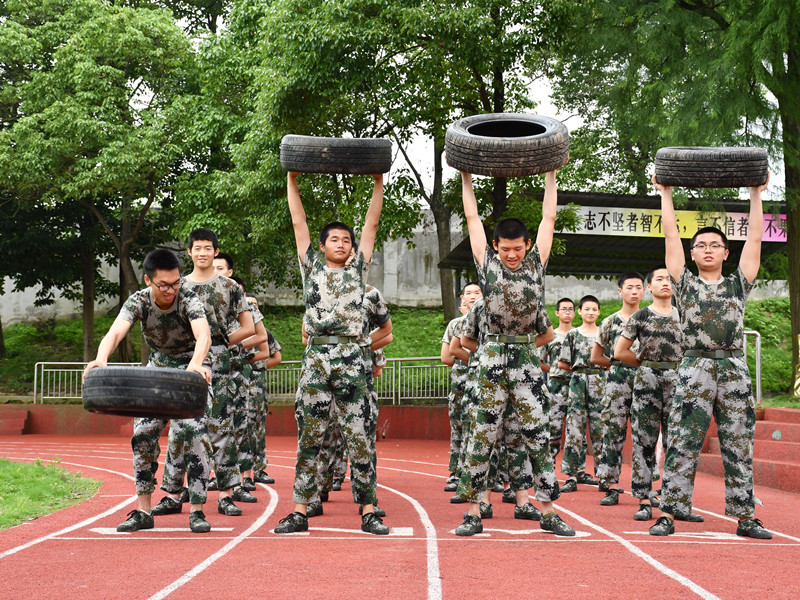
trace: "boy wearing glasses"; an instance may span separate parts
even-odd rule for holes
[[[723,278],[723,265],[729,254],[727,237],[714,227],[700,228],[691,240],[691,255],[698,268],[698,275],[694,275],[686,266],[670,187],[658,184],[654,175],[653,182],[661,196],[662,220],[666,246],[666,266],[673,283],[681,320],[683,356],[678,372],[678,383],[669,428],[669,442],[662,486],[661,516],[650,529],[650,535],[664,536],[674,533],[674,519],[686,517],[690,514],[696,472],[701,448],[713,414],[717,424],[725,475],[726,514],[738,519],[737,535],[769,540],[773,536],[755,517],[752,463],[755,419],[751,380],[743,349],[745,304],[759,271],[763,226],[762,193],[768,184],[750,188],[750,207],[748,233],[736,271]]]
[[[558,320],[558,327],[554,329],[554,339],[541,348],[541,370],[548,375],[546,383],[550,396],[550,450],[554,463],[560,448],[564,430],[567,408],[570,376],[569,372],[559,368],[558,363],[562,346],[569,331],[573,329],[572,325],[575,315],[574,302],[568,298],[562,298],[556,302],[555,314]]]
[[[206,363],[211,341],[210,329],[202,303],[194,293],[181,285],[180,261],[170,250],[158,249],[148,254],[143,262],[146,288],[135,293],[127,299],[110,329],[99,345],[96,358],[85,367],[84,375],[96,366],[106,366],[109,358],[135,322],[140,321],[143,336],[151,351],[148,367],[179,368],[200,374],[207,383],[211,383],[211,373]],[[131,442],[134,458],[134,471],[138,502],[137,509],[130,512],[127,520],[117,527],[117,531],[128,532],[154,528],[151,499],[155,487],[160,435],[169,423],[169,443],[179,449],[180,467],[186,472],[190,505],[190,530],[199,533],[211,531],[201,507],[206,502],[210,448],[206,416],[187,419],[136,418]]]

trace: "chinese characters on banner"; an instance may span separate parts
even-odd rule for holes
[[[640,237],[663,237],[660,210],[640,208],[622,208],[595,206],[581,206],[578,211],[583,220],[576,234],[633,236]],[[731,240],[745,240],[747,236],[749,215],[745,213],[702,213],[698,211],[677,210],[676,214],[681,238],[691,238],[698,229],[708,226],[718,227]],[[764,214],[763,242],[786,242],[786,214],[776,216]]]

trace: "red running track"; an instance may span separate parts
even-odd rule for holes
[[[443,489],[449,445],[446,441],[386,440],[379,442],[379,502],[386,512],[391,535],[382,537],[362,533],[348,483],[324,505],[325,515],[311,519],[309,533],[278,536],[271,530],[291,509],[295,439],[269,438],[269,472],[278,480],[273,486],[258,486],[258,504],[242,504],[242,517],[226,517],[215,512],[216,493],[211,492],[206,514],[213,532],[195,535],[188,530],[188,513],[157,517],[155,530],[119,534],[114,529],[136,505],[129,441],[119,436],[0,436],[0,457],[21,461],[58,459],[63,467],[104,482],[97,495],[77,505],[0,533],[0,598],[190,599],[227,597],[290,598],[461,599],[476,595],[511,595],[522,598],[727,598],[797,598],[800,590],[797,567],[800,563],[800,495],[759,487],[755,492],[764,505],[756,513],[775,535],[769,542],[736,537],[734,520],[724,516],[724,486],[721,479],[698,473],[694,509],[706,517],[705,524],[677,523],[676,535],[657,539],[646,534],[650,524],[632,520],[638,502],[628,494],[622,495],[618,507],[600,507],[597,487],[579,486],[579,492],[565,495],[556,503],[561,516],[579,532],[575,538],[558,538],[539,529],[536,522],[513,520],[513,506],[493,499],[495,518],[484,521],[484,534],[459,539],[452,531],[461,522],[464,505],[451,505]],[[624,466],[623,487],[630,484],[630,467]]]

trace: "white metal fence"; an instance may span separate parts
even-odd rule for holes
[[[375,380],[375,387],[382,404],[433,404],[446,402],[450,384],[450,368],[440,362],[438,357],[388,359],[382,375]],[[64,363],[42,362],[36,364],[34,378],[34,403],[67,399],[80,399],[82,395],[82,373],[87,363]],[[293,401],[298,385],[301,361],[285,361],[267,372],[267,391],[269,399],[281,401]],[[745,350],[747,350],[747,338],[754,337],[755,380],[754,391],[757,406],[761,406],[762,400],[761,377],[761,335],[756,331],[747,330],[745,334]],[[138,366],[138,363],[114,363],[121,365]]]

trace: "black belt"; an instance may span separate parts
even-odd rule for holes
[[[696,357],[714,359],[719,359],[744,356],[742,350],[687,350],[683,352],[685,357]]]
[[[492,342],[496,342],[510,344],[526,344],[535,343],[536,339],[536,334],[514,335],[498,334],[488,333],[486,336],[486,340]]]
[[[616,359],[611,359],[611,366],[622,367],[633,368],[637,368],[636,366]]]
[[[356,336],[343,336],[313,336],[309,337],[308,345],[333,345],[349,343],[355,343],[357,338]]]
[[[641,361],[641,366],[656,369],[677,369],[680,363],[676,361]]]
[[[549,378],[550,380],[561,383],[569,383],[569,379],[568,377],[558,376],[554,376],[550,375]]]
[[[574,373],[585,374],[589,375],[596,374],[602,374],[606,371],[601,368],[580,368],[572,370]]]

